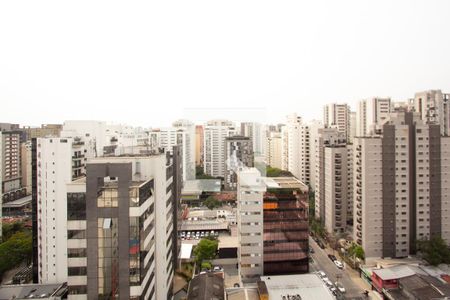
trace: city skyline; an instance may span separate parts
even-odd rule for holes
[[[449,27],[446,14],[450,9],[449,1],[426,2],[422,1],[380,1],[373,3],[322,1],[308,4],[292,2],[274,5],[252,1],[227,5],[200,1],[195,3],[159,4],[138,4],[126,6],[104,2],[89,3],[89,7],[51,2],[29,3],[26,8],[14,2],[1,4],[0,15],[0,30],[0,95],[5,113],[4,121],[35,125],[73,119],[116,120],[137,126],[168,125],[164,112],[170,110],[176,117],[183,117],[185,108],[262,107],[267,109],[270,124],[283,118],[287,111],[297,111],[307,119],[320,118],[323,104],[334,102],[356,103],[359,99],[390,96],[394,100],[406,100],[416,91],[435,89],[449,90],[450,67],[450,44],[444,40]],[[73,110],[64,109],[69,105],[75,105]]]

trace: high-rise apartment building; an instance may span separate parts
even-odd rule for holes
[[[287,146],[287,170],[291,172],[298,179],[306,184],[309,184],[310,176],[310,147],[309,126],[303,123],[300,116],[293,114],[288,117],[288,121],[286,127],[287,134],[281,136],[288,140],[283,143]]]
[[[238,266],[240,277],[242,282],[256,282],[258,277],[264,274],[264,262],[263,255],[264,243],[263,234],[264,230],[263,221],[263,199],[266,186],[259,171],[255,168],[239,170],[238,173],[237,199],[238,213],[237,217],[238,229],[238,237],[240,246],[238,250]]]
[[[255,156],[265,156],[266,150],[266,145],[265,141],[266,137],[266,126],[260,123],[254,122],[242,122],[241,125],[241,135],[248,137],[251,139]]]
[[[252,141],[249,137],[243,136],[232,136],[225,138],[225,155],[226,159],[224,163],[224,167],[225,171],[224,181],[225,189],[230,190],[237,190],[237,173],[240,169],[245,168],[254,167],[254,155],[252,145]]]
[[[430,124],[439,124],[441,129],[441,135],[450,135],[450,94],[445,94],[440,90],[430,90],[427,91],[416,93],[413,102],[415,111],[419,113],[421,118],[425,123]]]
[[[86,177],[74,181],[67,186],[68,221],[67,228],[69,237],[67,242],[69,299],[172,299],[172,285],[177,256],[177,223],[178,207],[181,184],[181,151],[177,146],[172,153],[115,157],[96,158],[88,162]]]
[[[332,176],[325,173],[325,149],[328,147],[346,147],[345,133],[339,132],[337,128],[319,128],[317,133],[315,136],[315,166],[310,166],[315,168],[315,217],[321,220],[322,224],[325,224],[326,213],[325,208],[325,202],[326,186],[325,182],[326,176]],[[340,167],[343,167],[342,162]],[[332,192],[330,189],[328,193]]]
[[[21,171],[22,187],[26,192],[27,195],[31,194],[32,190],[32,163],[31,159],[32,155],[31,156],[32,148],[31,141],[29,141],[21,143],[21,153],[20,157],[21,161]]]
[[[2,181],[1,183],[3,192],[2,197],[3,202],[15,200],[26,195],[26,191],[22,188],[21,179],[21,169],[20,146],[21,132],[17,131],[3,131],[1,135],[2,140],[1,144],[2,160],[0,163],[2,164]]]
[[[60,133],[62,129],[62,125],[58,124],[42,124],[41,127],[23,127],[21,130],[25,132],[27,141],[28,140],[30,140],[34,138],[53,137],[59,137]]]
[[[195,128],[196,140],[195,153],[195,158],[196,166],[198,166],[202,167],[203,165],[203,157],[204,149],[203,151],[204,141],[204,135],[203,126],[201,125],[197,125]]]
[[[344,143],[324,146],[324,167],[323,172],[319,177],[323,177],[324,189],[322,200],[324,203],[324,218],[323,222],[328,232],[345,232],[347,228],[348,223],[352,218],[352,205],[353,201],[352,196],[352,175],[351,152],[352,146]]]
[[[376,97],[359,101],[357,110],[356,123],[356,136],[368,136],[376,134],[381,128],[384,122],[387,121],[392,111],[392,106],[390,98],[382,98]]]
[[[314,120],[309,123],[310,131],[310,149],[309,153],[310,173],[310,181],[309,185],[314,192],[316,189],[316,153],[318,145],[315,144],[318,142],[318,138],[319,130],[324,128],[322,121],[316,120]]]
[[[272,166],[270,167],[282,169],[282,140],[281,133],[279,132],[268,132],[269,135],[267,139],[266,154],[266,161],[267,165]]]
[[[163,148],[170,152],[171,152],[174,146],[180,145],[182,149],[182,157],[183,181],[195,179],[195,170],[196,148],[196,131],[194,124],[186,120],[179,120],[174,122],[172,127],[154,129],[150,132],[149,139],[152,140],[148,142],[150,148]]]
[[[363,247],[367,257],[404,257],[415,252],[416,240],[429,238],[435,235],[442,236],[449,244],[450,240],[450,224],[448,216],[450,215],[450,152],[448,147],[450,138],[441,136],[441,126],[436,124],[426,124],[420,120],[420,114],[411,112],[392,113],[390,120],[383,127],[381,136],[356,138],[354,145],[354,213],[355,223],[354,240]]]
[[[226,137],[237,135],[238,131],[232,122],[225,120],[211,120],[213,121],[208,121],[204,127],[204,166],[203,166],[205,174],[215,177],[225,177],[225,169],[224,169],[226,157],[225,148],[226,145],[225,140]]]
[[[337,128],[339,132],[344,133],[346,140],[349,140],[350,134],[350,109],[349,105],[345,103],[341,104],[336,103],[332,103],[324,106],[324,110],[323,123],[326,128],[335,127]]]
[[[32,147],[36,153],[31,155],[35,160],[32,178],[37,181],[32,184],[34,189],[32,202],[33,210],[33,217],[36,221],[33,225],[34,238],[33,243],[33,278],[35,282],[48,284],[66,282],[67,278],[67,216],[66,185],[74,179],[84,175],[86,162],[84,142],[77,138],[38,138],[31,141],[36,144]]]

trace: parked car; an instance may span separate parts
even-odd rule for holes
[[[335,285],[337,289],[338,289],[340,293],[345,293],[346,291],[342,284],[338,282],[335,282]]]
[[[314,250],[311,246],[309,249],[309,252],[313,254],[314,253],[316,252]]]
[[[322,278],[326,277],[326,274],[322,271],[318,271],[317,274]]]
[[[343,266],[342,262],[341,262],[337,260],[334,261],[334,262],[336,266],[340,269],[343,269],[344,266]]]
[[[316,243],[318,244],[318,245],[321,249],[325,249],[325,245],[320,241]]]
[[[336,256],[329,254],[328,256],[330,259],[331,260],[334,262],[337,260]]]

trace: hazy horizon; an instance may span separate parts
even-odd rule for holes
[[[141,2],[78,1],[73,3],[57,1],[0,2],[0,96],[2,107],[0,121],[37,126],[43,123],[61,123],[65,120],[82,119],[99,120],[148,127],[167,127],[176,119],[192,116],[194,121],[205,120],[204,111],[237,110],[262,110],[267,123],[281,123],[287,114],[298,113],[306,120],[321,119],[323,104],[347,101],[355,110],[357,101],[375,96],[390,97],[395,101],[403,101],[414,96],[415,92],[432,89],[450,92],[450,23],[448,19],[450,1],[402,1],[317,1],[313,3],[296,1],[271,2],[267,1],[238,1],[216,2],[207,1]]]

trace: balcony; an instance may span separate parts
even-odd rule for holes
[[[335,205],[335,209],[338,210],[339,210],[343,207],[340,205]]]
[[[362,192],[361,188],[357,188],[356,192],[358,195],[362,195]]]
[[[357,214],[357,216],[361,217],[362,215],[362,213],[359,209],[356,214]]]
[[[362,218],[361,217],[357,217],[357,222],[358,224],[362,224]]]
[[[362,204],[361,203],[357,203],[357,205],[356,205],[358,209],[362,209]]]
[[[357,224],[357,230],[360,231],[362,230],[362,225],[361,224]]]
[[[359,180],[356,184],[357,187],[361,188],[362,186],[362,184]]]
[[[357,194],[356,199],[358,202],[362,202],[362,198],[359,194],[358,196]]]
[[[356,235],[358,236],[356,237],[362,238],[362,233],[359,231],[357,231]]]
[[[362,175],[361,174],[357,174],[356,177],[357,180],[361,180],[362,179]]]

